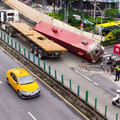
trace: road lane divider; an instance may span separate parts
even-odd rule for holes
[[[79,72],[78,70],[74,69],[76,73],[80,75],[86,79],[91,82],[97,86],[99,86],[99,84],[95,82],[91,79],[84,75]]]
[[[0,84],[2,84],[2,81],[0,81]]]
[[[28,114],[34,119],[32,120],[37,120],[29,111]]]

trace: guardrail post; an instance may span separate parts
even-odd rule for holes
[[[33,54],[33,63],[35,63],[35,54]]]
[[[21,54],[21,49],[20,44],[18,45],[19,51]]]
[[[28,51],[28,58],[30,61],[30,51]]]
[[[77,91],[77,96],[81,95],[80,94],[80,86],[78,84]]]
[[[95,110],[97,110],[97,98],[95,98]]]
[[[71,91],[72,89],[71,82],[71,78],[69,81],[69,85]]]
[[[105,119],[107,115],[107,103],[105,106]]]
[[[7,36],[7,42],[9,45],[9,36]]]
[[[57,80],[57,71],[56,70],[54,71],[55,75],[55,80]]]
[[[6,41],[6,34],[4,34],[4,41]]]
[[[15,40],[15,49],[17,49],[17,42]]]
[[[46,69],[46,62],[44,60],[43,65],[44,72]]]
[[[88,102],[88,91],[86,91],[86,96],[85,101]]]
[[[116,120],[118,120],[118,111],[116,114]]]
[[[49,71],[49,75],[51,75],[51,66],[48,66]]]
[[[13,48],[13,40],[11,38],[11,45]]]
[[[38,57],[38,65],[40,68],[40,57]]]
[[[64,79],[62,74],[61,76],[61,80],[62,86],[64,83]]]
[[[26,48],[24,48],[24,55],[26,58]]]
[[[1,30],[1,40],[3,37],[3,32]]]

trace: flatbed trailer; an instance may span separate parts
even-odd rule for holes
[[[61,21],[49,16],[50,15],[43,14],[45,13],[40,12],[34,8],[31,7],[22,2],[21,2],[18,0],[2,0],[5,4],[12,8],[17,10],[20,14],[22,14],[24,18],[25,18],[34,24],[34,25],[40,22],[41,21],[45,22],[52,25],[59,27],[66,30],[70,31],[79,35],[82,35],[88,38],[93,39],[100,42],[100,41],[105,39],[103,36],[101,39],[101,36],[94,34],[94,35],[91,33],[85,31],[81,31],[81,30],[74,27]]]
[[[10,36],[17,36],[19,37],[27,43],[28,46],[29,44],[30,50],[31,52],[38,56],[42,59],[46,57],[61,57],[61,55],[63,55],[67,50],[67,49],[63,47],[58,44],[53,42],[43,35],[37,32],[24,23],[19,23],[9,22],[7,23],[8,25],[7,30],[6,30]]]

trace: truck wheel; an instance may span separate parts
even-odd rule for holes
[[[13,35],[14,31],[12,27],[9,27],[8,30],[8,32],[11,37],[13,37]]]
[[[38,55],[38,47],[36,45],[34,48],[34,52],[37,57]]]
[[[9,34],[12,38],[13,36],[13,32],[11,31],[9,31]]]
[[[38,50],[38,56],[40,59],[44,59],[43,58],[42,50]]]
[[[34,44],[30,44],[30,49],[31,53],[34,53]]]
[[[7,27],[6,30],[5,30],[8,35],[9,31]]]

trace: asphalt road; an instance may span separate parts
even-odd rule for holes
[[[3,120],[87,120],[77,112],[67,104],[59,97],[52,91],[48,88],[42,83],[38,80],[36,81],[39,83],[41,90],[41,95],[38,97],[30,99],[23,99],[19,98],[17,94],[12,88],[12,87],[7,84],[6,79],[6,71],[13,68],[16,68],[21,67],[19,68],[23,67],[15,61],[15,60],[10,57],[0,49],[0,99],[0,119]]]

